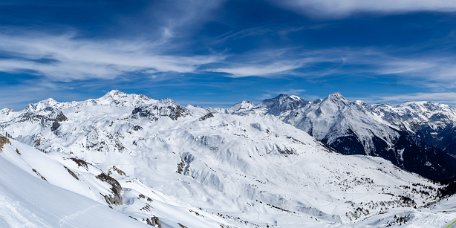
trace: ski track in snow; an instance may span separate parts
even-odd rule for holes
[[[20,204],[18,201],[10,200],[12,199],[7,200],[4,196],[0,196],[0,227],[13,227],[11,228],[17,227],[38,228],[42,228],[51,227],[43,221],[37,216],[22,206]]]
[[[64,216],[64,217],[59,220],[59,223],[60,227],[65,227],[64,225],[73,227],[77,228],[78,227],[74,226],[70,223],[68,222],[72,222],[70,221],[76,219],[81,216],[82,216],[86,213],[87,213],[91,210],[96,207],[100,207],[100,205],[93,205],[89,207],[82,210],[80,210],[72,214]]]

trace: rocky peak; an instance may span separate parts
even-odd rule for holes
[[[307,102],[306,102],[299,97],[294,95],[290,96],[285,94],[281,94],[271,99],[267,99],[263,101],[263,104],[267,107],[269,115],[270,114],[276,115],[282,112],[296,109],[301,107],[307,104]]]
[[[144,95],[133,94],[129,94],[122,92],[118,90],[112,90],[107,93],[103,96],[95,101],[99,104],[107,105],[124,106],[128,107],[129,106],[133,106],[144,105],[156,102],[158,102]]]
[[[27,108],[28,111],[40,111],[49,109],[53,109],[58,103],[57,101],[51,98],[48,98],[48,99],[40,101],[34,104],[29,104]]]
[[[323,100],[333,101],[331,102],[336,102],[341,103],[339,102],[347,103],[349,102],[341,93],[337,92],[332,94],[331,94],[326,98]]]
[[[290,95],[292,96],[285,94],[279,94],[279,95],[273,98],[265,100],[266,101],[271,101],[275,102],[284,103],[292,101],[300,101],[301,99],[301,98],[295,95]]]
[[[118,90],[112,90],[110,91],[100,98],[98,99],[101,100],[122,100],[130,96],[127,94]]]
[[[316,103],[321,110],[327,113],[332,113],[336,114],[336,113],[351,107],[354,107],[349,104],[353,104],[355,103],[351,102],[340,94],[341,93],[333,93],[328,96],[322,100],[320,102]]]
[[[14,110],[7,108],[3,108],[5,109],[0,109],[0,115],[8,115],[13,112],[14,112]]]
[[[296,95],[290,95],[289,97],[294,100],[298,101],[302,100],[301,97],[300,97]]]
[[[234,105],[230,110],[231,112],[236,113],[246,111],[252,110],[255,106],[253,103],[247,100],[244,100]]]
[[[132,118],[148,118],[155,121],[162,117],[168,117],[172,119],[172,120],[176,120],[181,117],[186,117],[184,116],[190,115],[190,111],[180,105],[175,103],[172,99],[165,99],[152,104],[139,106],[135,107],[132,112],[131,115]]]

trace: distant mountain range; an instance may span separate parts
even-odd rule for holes
[[[183,106],[169,99],[157,100],[141,95],[112,91],[100,98],[77,102],[60,102],[50,99],[33,104],[20,111],[0,109],[0,164],[0,227],[27,223],[31,227],[100,227],[118,224],[129,227],[148,225],[159,227],[358,227],[416,226],[437,227],[447,224],[456,217],[456,199],[453,195],[454,185],[431,180],[450,181],[455,177],[454,145],[456,110],[448,105],[420,102],[395,106],[385,105],[371,105],[358,101],[350,101],[338,94],[333,94],[322,100],[306,101],[296,96],[280,95],[257,104],[245,101],[228,108],[203,108],[190,105]],[[115,220],[100,219],[93,223],[94,216],[106,217],[115,216]]]
[[[338,93],[334,93],[322,100],[306,101],[296,96],[280,95],[274,98],[265,100],[260,104],[256,105],[251,104],[234,111],[234,113],[253,112],[272,115],[276,116],[285,122],[303,130],[339,153],[348,155],[361,154],[381,157],[406,170],[417,173],[429,179],[446,182],[454,181],[456,176],[456,108],[443,104],[427,102],[410,102],[394,106],[385,104],[368,104],[361,101],[350,101]]]

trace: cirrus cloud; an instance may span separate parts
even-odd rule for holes
[[[233,66],[225,68],[221,68],[211,69],[212,72],[226,73],[231,75],[231,77],[237,78],[241,77],[256,76],[268,77],[275,76],[279,76],[285,73],[290,72],[303,66],[302,64],[291,62],[277,62],[269,65],[241,65]]]
[[[191,56],[179,55],[170,55],[161,53],[160,49],[152,43],[130,40],[99,41],[78,39],[73,35],[64,35],[54,36],[39,34],[22,34],[20,35],[0,35],[0,53],[6,58],[0,58],[0,71],[9,73],[20,72],[32,72],[54,80],[61,81],[81,80],[93,78],[106,79],[111,79],[123,74],[136,71],[149,72],[169,72],[186,73],[195,72],[199,66],[220,61],[224,57],[217,55],[195,55]]]
[[[365,12],[370,13],[401,13],[408,12],[427,11],[448,12],[452,12],[456,11],[456,1],[446,0],[384,0],[380,1],[366,0],[285,0],[281,1],[274,1],[285,7],[298,12],[318,17],[344,17],[356,13],[361,13]]]
[[[403,94],[384,96],[377,98],[372,100],[376,102],[387,102],[400,103],[405,102],[422,101],[441,102],[454,105],[456,104],[456,92],[429,92],[427,93],[421,93]]]

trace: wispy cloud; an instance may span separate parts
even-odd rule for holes
[[[115,35],[108,38],[85,36],[79,33],[78,28],[56,32],[57,31],[46,32],[42,29],[31,31],[27,28],[13,27],[5,25],[0,27],[2,31],[0,35],[0,72],[12,73],[23,72],[40,75],[48,79],[59,81],[67,81],[93,79],[113,79],[119,76],[137,72],[153,74],[158,73],[193,73],[205,65],[223,60],[223,55],[203,54],[199,55],[189,54],[189,42],[185,42],[204,22],[210,19],[217,8],[222,4],[225,0],[216,0],[208,2],[203,0],[190,0],[183,2],[175,0],[167,1],[151,1],[133,15],[113,15],[114,20],[113,27],[119,30]],[[8,4],[17,5],[25,4],[30,6],[33,2],[19,2],[9,1]],[[73,6],[73,4],[62,3],[57,6]]]
[[[456,68],[453,63],[455,62],[456,58],[452,56],[427,56],[429,57],[406,58],[390,58],[390,61],[386,61],[377,68],[377,73],[380,74],[403,75],[411,77],[420,78],[426,78],[431,80],[444,81],[448,82],[453,81],[456,77]]]
[[[275,49],[270,49],[258,50],[236,55],[227,56],[225,61],[221,62],[220,67],[207,68],[206,71],[213,72],[225,73],[232,77],[236,78],[253,76],[260,77],[280,77],[290,75],[295,75],[297,70],[304,70],[313,65],[314,64],[322,63],[328,61],[340,61],[332,57],[328,57],[322,53],[318,52],[304,50],[301,48],[289,48]]]
[[[454,64],[456,57],[451,55],[432,56],[392,55],[385,50],[340,48],[332,49],[307,50],[302,48],[270,49],[227,55],[223,54],[189,55],[170,54],[160,48],[161,44],[142,40],[90,40],[78,38],[74,35],[68,34],[55,36],[35,33],[18,33],[14,35],[4,34],[0,35],[0,68],[0,72],[14,73],[21,72],[37,74],[54,81],[67,81],[93,79],[113,79],[125,74],[139,72],[148,74],[167,73],[196,73],[211,72],[224,73],[233,78],[254,76],[259,77],[279,77],[292,75],[298,77],[326,77],[335,75],[372,76],[380,76],[384,75],[395,76],[401,79],[420,79],[412,83],[421,83],[428,87],[440,86],[444,88],[455,88],[456,68]]]
[[[168,0],[166,1],[150,1],[149,5],[139,17],[145,23],[137,23],[138,18],[133,18],[133,21],[128,20],[124,23],[126,27],[134,27],[138,30],[142,31],[143,36],[145,31],[154,35],[153,37],[157,39],[156,42],[162,44],[171,44],[171,48],[182,48],[181,44],[186,43],[185,39],[188,39],[191,34],[206,22],[214,17],[215,13],[223,4],[227,0],[213,0],[209,1],[203,0],[189,0],[185,1],[175,0]]]
[[[0,71],[5,72],[20,72],[22,71],[33,72],[55,80],[67,81],[70,80],[80,80],[92,78],[112,79],[125,73],[138,71],[157,72],[172,72],[185,73],[194,72],[202,65],[220,61],[224,57],[215,55],[186,56],[161,54],[158,48],[152,43],[131,40],[99,41],[87,40],[79,39],[72,35],[53,36],[40,34],[24,34],[20,35],[0,35],[0,52],[8,58],[0,58]]]
[[[364,12],[385,14],[390,13],[401,13],[406,12],[427,11],[450,12],[456,11],[456,1],[440,0],[387,0],[377,1],[355,0],[279,0],[271,0],[292,10],[300,12],[309,15],[319,17],[344,17],[356,13]]]
[[[280,94],[295,95],[300,95],[306,92],[306,90],[305,89],[289,88],[291,89],[280,90],[279,93]]]
[[[302,64],[294,62],[274,62],[269,64],[259,65],[251,65],[247,64],[239,65],[234,65],[229,67],[223,68],[219,68],[211,69],[210,71],[230,74],[233,77],[244,77],[253,76],[270,77],[279,76],[283,74],[302,67]]]
[[[383,96],[375,98],[369,99],[375,102],[386,102],[399,103],[413,101],[430,101],[441,102],[455,105],[456,103],[456,92],[431,92],[427,93],[417,93],[409,94],[393,95]]]
[[[372,77],[391,76],[406,80],[414,79],[414,83],[422,83],[429,87],[437,85],[447,88],[454,88],[456,84],[454,80],[456,77],[456,68],[453,63],[456,61],[456,56],[449,54],[419,55],[407,53],[397,54],[391,54],[391,50],[383,50],[368,48],[344,48],[322,49],[311,50],[300,48],[290,48],[286,49],[274,49],[264,50],[232,56],[227,56],[224,61],[219,62],[220,67],[207,67],[205,71],[226,73],[233,77],[246,77],[250,76],[265,77],[284,77],[291,76],[312,78],[327,77],[338,75],[349,75],[353,77]],[[418,82],[416,79],[422,79]]]

